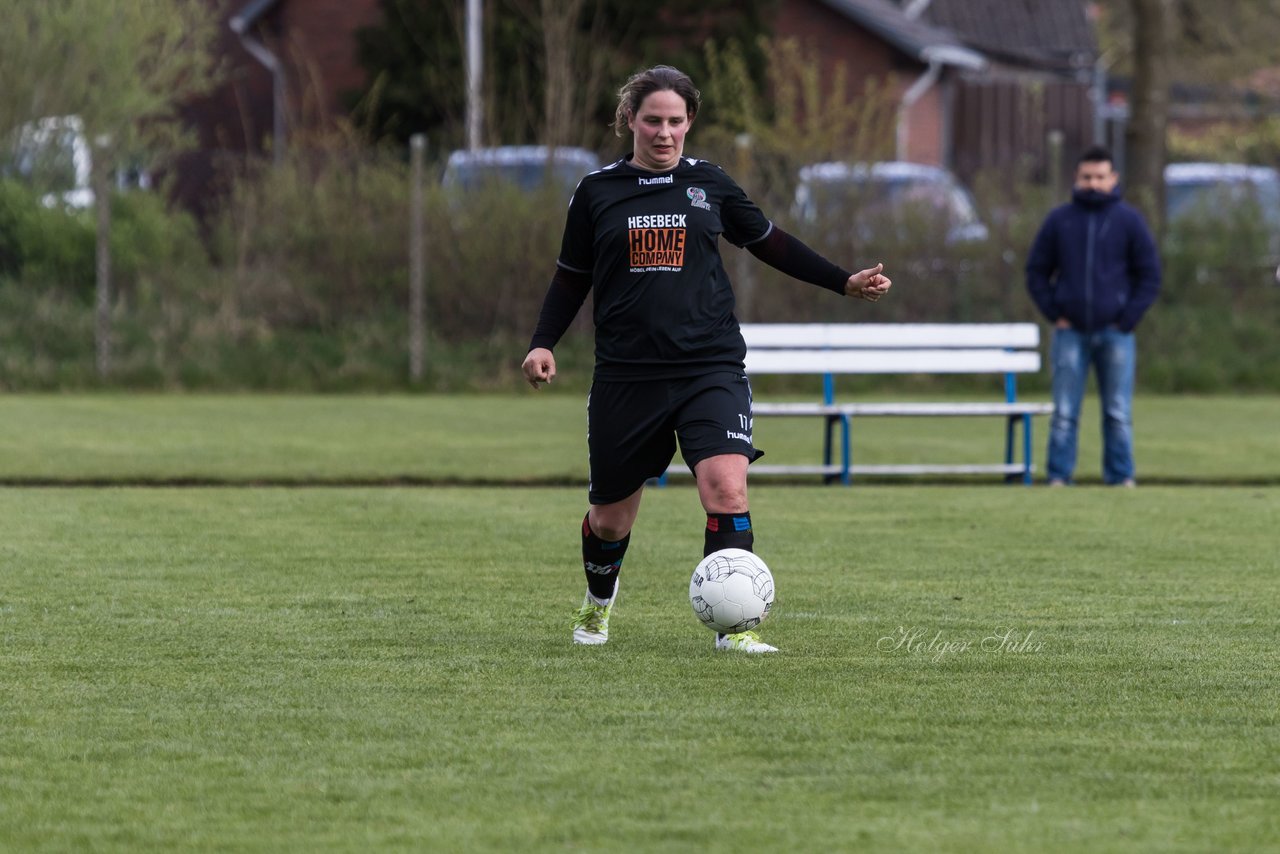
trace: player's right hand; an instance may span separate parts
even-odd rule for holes
[[[535,389],[539,389],[542,382],[551,383],[556,373],[555,359],[551,351],[545,348],[535,348],[528,353],[522,365],[522,371],[528,383]]]

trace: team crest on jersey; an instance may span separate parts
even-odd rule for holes
[[[706,210],[710,210],[711,206],[706,200],[707,196],[704,190],[698,187],[689,187],[686,192],[687,197],[691,200],[691,206]]]

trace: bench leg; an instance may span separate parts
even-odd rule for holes
[[[825,418],[825,425],[823,451],[823,456],[822,461],[824,466],[831,465],[833,450],[833,428],[839,416],[833,415],[827,415]],[[823,475],[823,483],[830,483],[835,479],[833,475]]]
[[[836,425],[840,425],[840,474],[822,476],[823,483],[834,483],[838,480],[843,484],[849,483],[849,415],[827,415],[826,420],[826,432],[823,436],[822,445],[822,465],[827,466],[831,465],[836,453],[836,440],[831,433],[835,433]]]
[[[1010,464],[1014,462],[1015,433],[1015,426],[1020,416],[1014,415],[1009,415],[1006,420],[1005,449],[1004,460],[1005,464]],[[1006,483],[1011,483],[1018,479],[1018,476],[1014,474],[1006,474],[1005,479]]]
[[[846,486],[851,485],[851,416],[843,413],[840,417],[841,423],[842,445],[841,472],[841,483]]]
[[[1026,414],[1022,416],[1023,421],[1024,443],[1023,457],[1024,467],[1024,484],[1029,486],[1033,484],[1032,457],[1032,418],[1031,414]]]
[[[840,473],[835,475],[827,474],[823,476],[824,483],[831,483],[837,481],[848,486],[851,482],[851,439],[850,416],[843,414],[825,416],[825,427],[823,461],[823,466],[832,466],[834,447],[833,432],[836,425],[840,425]]]

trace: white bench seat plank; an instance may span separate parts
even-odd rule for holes
[[[811,475],[822,475],[839,476],[842,472],[842,467],[836,464],[828,465],[796,465],[774,464],[754,464],[749,467],[750,472],[766,475],[784,475],[788,474]],[[687,467],[682,468],[687,474]]]
[[[1022,463],[1004,464],[901,464],[879,465],[850,465],[850,473],[857,475],[905,475],[928,474],[1023,474],[1026,469]],[[753,464],[748,471],[753,475],[813,475],[840,476],[843,470],[840,465],[809,465]],[[667,475],[691,475],[686,465],[672,465],[667,471]]]
[[[752,464],[749,468],[749,472],[753,475],[811,475],[840,476],[844,470],[839,464],[821,465],[758,464]],[[682,464],[673,464],[667,469],[666,476],[683,475],[692,476],[688,467]]]
[[[1009,351],[997,349],[977,349],[963,350],[929,349],[900,350],[890,349],[825,350],[818,349],[749,350],[745,358],[746,373],[752,374],[904,374],[1037,372],[1040,368],[1040,354],[1036,351]]]
[[[807,323],[749,324],[740,326],[748,349],[789,348],[839,349],[918,348],[998,348],[1033,349],[1039,346],[1039,329],[1034,323],[908,324],[835,324]]]
[[[861,403],[829,404],[797,402],[793,403],[783,403],[755,402],[753,406],[753,414],[784,416],[809,416],[832,415],[867,416],[1003,416],[1050,414],[1053,408],[1052,403],[988,403],[974,402],[930,403]]]
[[[907,475],[930,474],[1023,474],[1028,468],[1021,463],[1010,463],[1008,464],[907,464],[885,465],[850,465],[850,473],[857,475]],[[1031,471],[1036,470],[1033,464]]]

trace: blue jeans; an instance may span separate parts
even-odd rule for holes
[[[1102,473],[1106,484],[1118,484],[1135,476],[1132,446],[1132,402],[1136,358],[1135,335],[1112,328],[1085,333],[1074,329],[1055,329],[1052,342],[1052,392],[1054,411],[1051,421],[1047,458],[1049,480],[1071,481],[1076,466],[1078,422],[1090,364],[1096,371],[1102,409],[1102,434],[1104,446]]]

